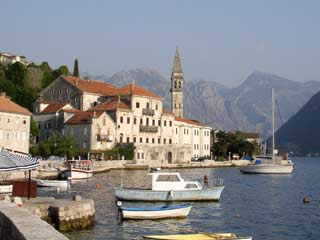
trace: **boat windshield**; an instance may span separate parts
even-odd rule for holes
[[[180,182],[180,180],[178,176],[176,175],[159,175],[156,180],[158,182]]]

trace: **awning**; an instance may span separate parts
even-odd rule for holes
[[[1,152],[0,150],[0,172],[3,171],[12,171],[19,170],[24,171],[31,170],[36,168],[40,166],[39,160],[38,158],[34,158],[27,155],[2,150]]]

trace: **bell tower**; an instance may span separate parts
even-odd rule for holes
[[[184,94],[183,90],[184,84],[184,80],[179,53],[178,48],[176,50],[176,54],[174,58],[173,67],[171,77],[171,90],[170,88],[171,94],[171,110],[173,114],[179,117],[183,117],[184,99]]]

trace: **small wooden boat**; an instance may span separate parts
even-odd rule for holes
[[[124,219],[156,219],[179,218],[183,218],[187,217],[192,207],[191,204],[182,204],[180,205],[171,206],[151,207],[147,208],[143,207],[120,207],[121,212],[123,220]]]
[[[63,173],[63,177],[67,179],[73,179],[71,180],[80,179],[85,179],[89,178],[93,176],[93,165],[91,160],[77,160],[75,161],[68,161],[67,163],[68,167]]]
[[[222,192],[224,188],[224,185],[222,179],[220,179],[209,186],[209,184],[205,185],[200,183],[196,181],[185,181],[178,172],[173,173],[163,172],[154,172],[148,174],[152,176],[152,189],[118,188],[114,188],[116,198],[119,200],[134,201],[219,201]]]
[[[149,239],[168,240],[250,240],[254,239],[250,236],[244,237],[239,237],[235,235],[237,234],[231,233],[198,233],[194,234],[185,234],[165,235],[156,235],[144,236],[144,238]]]
[[[37,182],[37,186],[42,187],[54,187],[64,189],[66,189],[70,187],[70,182],[66,180],[46,180],[36,179],[32,179]]]
[[[0,194],[12,194],[13,185],[9,184],[7,185],[0,185]]]

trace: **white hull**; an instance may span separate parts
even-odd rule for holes
[[[69,181],[59,180],[48,180],[32,179],[37,182],[37,186],[42,187],[53,187],[62,188],[66,189],[64,188],[69,188],[70,186],[70,185]]]
[[[288,174],[292,173],[294,169],[294,165],[292,164],[285,165],[269,164],[259,164],[255,165],[250,165],[239,168],[242,173],[257,174]]]
[[[13,185],[0,185],[0,194],[10,194],[12,193]]]
[[[123,210],[122,212],[124,220],[125,219],[158,219],[177,218],[183,218],[187,217],[191,209],[191,206],[188,206],[190,207],[175,209],[164,210],[156,211],[131,211]]]
[[[72,169],[72,171],[70,170],[66,170],[64,173],[65,178],[70,179],[85,179],[89,178],[93,176],[93,171],[91,170]]]

